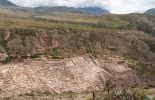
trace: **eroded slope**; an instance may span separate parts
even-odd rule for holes
[[[61,93],[70,91],[75,92],[80,92],[89,91],[100,90],[106,87],[106,85],[107,81],[108,81],[111,88],[123,88],[131,86],[139,85],[141,84],[139,79],[136,75],[134,71],[127,67],[125,63],[123,64],[118,64],[117,62],[113,62],[109,63],[103,60],[102,59],[102,64],[99,60],[95,59],[91,59],[88,55],[84,56],[79,56],[63,60],[50,60],[45,58],[37,59],[29,59],[25,60],[21,63],[15,63],[17,64],[12,63],[4,65],[1,65],[0,74],[0,86],[1,94],[5,93],[18,94],[34,93],[35,94],[40,93],[44,93],[45,91],[49,91],[52,93]]]

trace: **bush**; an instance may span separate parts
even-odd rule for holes
[[[36,96],[32,93],[26,93],[25,96]]]
[[[152,100],[152,97],[148,95],[144,92],[140,92],[139,94],[138,92],[138,96],[140,100]]]
[[[50,91],[46,91],[43,93],[47,96],[52,95]]]
[[[153,99],[144,92],[138,92],[137,90],[133,89],[124,89],[122,90],[116,90],[110,91],[108,95],[106,97],[105,95],[105,100],[149,100]]]

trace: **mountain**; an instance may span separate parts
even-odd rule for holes
[[[77,9],[73,7],[72,7],[59,6],[55,7],[38,7],[34,8],[34,12],[32,13],[41,14],[49,14],[53,12],[66,12],[75,13],[84,14],[88,14],[88,12]]]
[[[68,12],[72,13],[85,14],[110,14],[110,12],[101,8],[95,7],[80,8],[68,7],[62,6],[59,6],[55,7],[38,7],[34,8],[35,12],[35,13],[42,14],[48,14],[52,12]]]
[[[83,8],[77,8],[81,10],[86,11],[92,14],[109,14],[111,13],[107,10],[97,7],[87,7]]]
[[[61,6],[58,6],[54,7],[37,7],[33,8],[25,7],[21,7],[7,8],[9,7],[3,8],[5,7],[1,8],[0,9],[4,9],[0,11],[2,12],[0,13],[7,13],[5,12],[7,9],[7,12],[16,13],[28,14],[37,15],[51,15],[52,13],[59,12],[71,13],[82,14],[109,14],[110,12],[106,10],[99,8],[79,8],[69,7]]]
[[[18,6],[13,3],[7,0],[0,0],[0,5],[3,6]]]
[[[71,13],[82,14],[108,14],[109,12],[105,10],[98,8],[89,8],[91,9],[85,8],[80,8],[78,9],[73,7],[57,6],[55,7],[37,7],[33,8],[25,7],[17,7],[11,8],[5,7],[7,8],[2,7],[4,8],[1,7],[0,9],[2,9],[1,12],[2,13],[6,13],[5,10],[7,10],[7,12],[16,13],[28,14],[41,15],[51,15],[52,13],[59,12]]]
[[[151,8],[153,9],[150,9],[143,13],[145,14],[155,16],[155,8]]]

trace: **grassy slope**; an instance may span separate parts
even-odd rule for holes
[[[65,24],[59,23],[61,24],[57,23],[58,24],[52,23],[45,23],[38,21],[34,21],[33,19],[21,17],[13,16],[9,16],[9,17],[6,15],[2,15],[1,13],[0,20],[0,24],[1,22],[0,26],[0,30],[5,30],[13,28],[32,28],[37,29],[37,27],[45,29],[43,28],[47,29],[44,27],[51,27],[55,28],[60,27],[73,28],[71,27],[75,28],[74,27],[78,28],[78,27],[82,29],[88,28],[90,28],[86,26],[84,27],[83,27],[79,25],[73,25],[67,24],[63,23]]]
[[[104,23],[109,27],[119,27],[127,25],[128,23],[127,21],[119,20],[119,15],[110,15],[112,14],[106,15],[100,15],[96,16],[98,15],[94,16],[90,15],[79,14],[65,13],[60,12],[58,13],[53,13],[53,15],[36,16],[34,17],[46,19],[59,20],[66,21],[79,22],[94,23]]]

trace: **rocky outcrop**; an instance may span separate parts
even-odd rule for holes
[[[140,81],[133,71],[130,69],[125,67],[125,65],[120,65],[116,63],[109,63],[102,60],[102,62],[99,60],[91,58],[90,57],[86,55],[87,56],[79,56],[68,59],[62,60],[37,59],[27,59],[20,63],[12,63],[0,66],[0,93],[22,94],[34,92],[32,93],[43,93],[44,91],[48,91],[56,93],[68,92],[70,91],[74,92],[91,91],[98,90],[102,89],[106,87],[107,81],[111,84],[112,88],[122,88],[135,85],[140,83]]]

